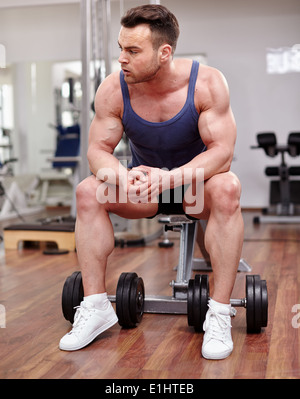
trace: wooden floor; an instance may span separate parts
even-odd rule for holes
[[[5,317],[5,328],[0,328],[0,379],[7,379],[89,379],[93,378],[108,379],[212,379],[249,379],[300,378],[300,368],[299,317],[291,311],[294,305],[300,304],[300,224],[262,224],[256,227],[252,222],[253,213],[246,212],[244,216],[245,222],[245,238],[242,256],[252,267],[252,274],[260,274],[267,282],[269,298],[269,325],[259,335],[246,335],[245,309],[238,308],[237,316],[232,320],[233,329],[234,351],[230,357],[221,361],[208,361],[201,357],[202,334],[196,333],[188,325],[186,316],[161,315],[145,314],[139,327],[129,330],[121,329],[118,324],[98,337],[91,345],[77,352],[65,352],[58,349],[58,341],[70,329],[70,324],[63,318],[61,310],[61,291],[66,277],[79,268],[75,253],[57,256],[44,254],[40,248],[25,248],[3,252],[0,261],[0,310]],[[168,284],[175,276],[173,269],[177,262],[179,237],[173,233],[175,247],[167,249],[159,249],[157,239],[144,247],[132,248],[116,248],[110,258],[107,273],[107,286],[109,294],[114,294],[120,273],[124,271],[135,271],[143,278],[147,294],[171,294]],[[245,296],[245,273],[238,273],[232,298],[241,298]],[[213,277],[210,273],[210,283],[213,284]]]

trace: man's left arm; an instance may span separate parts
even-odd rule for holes
[[[189,168],[192,172],[192,180],[196,179],[196,168],[203,168],[204,172],[204,180],[208,179],[214,175],[229,171],[231,166],[236,138],[236,123],[231,109],[228,85],[223,75],[218,70],[211,68],[206,93],[205,101],[201,108],[198,124],[199,133],[207,149],[202,153],[193,158],[192,160],[171,172],[174,182],[174,186],[180,185],[180,179],[182,178],[184,169]]]

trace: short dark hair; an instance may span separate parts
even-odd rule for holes
[[[178,38],[180,31],[177,19],[167,8],[161,5],[151,4],[148,4],[129,9],[121,19],[121,25],[129,29],[141,24],[148,24],[153,35],[153,47],[157,50],[161,44],[168,43],[172,48],[172,54],[174,54],[176,47]]]

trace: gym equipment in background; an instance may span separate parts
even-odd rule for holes
[[[75,218],[76,214],[76,205],[75,194],[76,188],[80,180],[79,172],[81,159],[80,152],[80,126],[76,124],[65,128],[61,126],[57,126],[56,128],[58,132],[57,139],[57,146],[54,157],[48,159],[52,164],[53,168],[60,169],[69,168],[73,171],[71,176],[73,191],[72,197],[71,212],[71,216]]]
[[[280,154],[281,158],[281,162],[279,166],[270,166],[266,167],[265,172],[266,176],[271,177],[277,177],[277,180],[270,180],[270,192],[269,197],[270,207],[263,210],[263,215],[254,217],[253,222],[256,223],[300,223],[300,217],[296,213],[296,206],[300,204],[300,180],[293,180],[292,177],[296,176],[300,176],[300,166],[287,166],[285,159],[285,154],[295,157],[300,156],[300,132],[290,132],[286,145],[279,145],[274,132],[257,133],[258,146],[251,146],[252,150],[262,148],[267,156],[273,158]]]
[[[34,188],[37,184],[38,179],[36,175],[26,175],[14,176],[10,166],[11,163],[18,160],[14,158],[12,158],[0,163],[0,221],[5,221],[14,218],[18,218],[24,221],[24,216],[35,214],[43,210],[44,208],[38,204],[31,203],[31,195]]]
[[[23,220],[23,224],[15,224],[5,227],[4,232],[5,249],[17,249],[20,241],[36,241],[55,242],[58,247],[51,250],[46,250],[45,254],[63,254],[69,251],[75,251],[75,227],[76,213],[75,190],[79,180],[78,166],[81,158],[79,155],[80,145],[80,128],[78,124],[67,128],[61,126],[57,126],[58,133],[57,140],[57,147],[54,158],[48,158],[52,163],[53,168],[73,168],[72,182],[73,190],[70,216],[51,219],[44,219],[34,222],[28,223]],[[47,191],[49,180],[45,179],[42,186],[43,197],[47,197]]]

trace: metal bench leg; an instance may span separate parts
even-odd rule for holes
[[[146,295],[144,302],[144,313],[151,313],[174,314],[187,314],[187,294],[188,282],[191,277],[192,272],[193,256],[195,238],[197,223],[183,217],[176,217],[175,220],[167,218],[165,223],[168,224],[167,228],[176,231],[180,231],[180,243],[179,262],[177,268],[177,274],[176,281],[171,281],[172,292],[172,296],[156,296]]]
[[[205,220],[200,220],[197,225],[200,225],[198,229],[199,233],[203,233],[197,235],[198,240],[197,241],[198,244],[204,257],[202,258],[193,258],[192,263],[192,270],[195,271],[211,272],[212,270],[211,264],[210,260],[209,255],[206,251],[204,245],[204,235],[207,223]],[[251,272],[251,266],[242,258],[241,257],[239,264],[238,271],[241,272]]]
[[[193,259],[195,237],[197,229],[196,230],[197,225],[195,221],[194,223],[186,223],[181,226],[180,247],[179,262],[177,268],[177,274],[176,281],[172,281],[171,285],[173,289],[173,295],[175,298],[186,299],[187,297],[187,285],[192,273]]]

